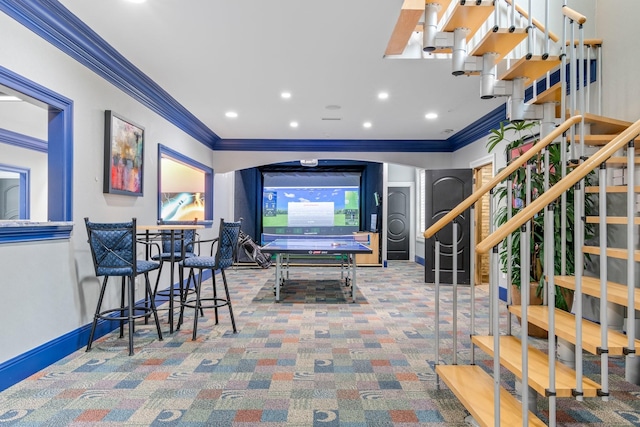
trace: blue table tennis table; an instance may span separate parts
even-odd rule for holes
[[[357,285],[356,280],[356,254],[372,254],[372,249],[352,235],[263,235],[263,241],[262,252],[274,254],[276,259],[275,278],[275,301],[280,303],[280,289],[285,283],[285,275],[288,280],[289,272],[289,255],[323,256],[332,255],[339,257],[341,262],[341,278],[345,280],[345,285],[350,286],[352,302],[355,302],[355,298]],[[346,263],[346,277],[344,275]]]

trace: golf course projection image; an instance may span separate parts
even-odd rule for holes
[[[278,186],[263,186],[262,223],[263,233],[276,234],[349,234],[354,231],[358,231],[360,224],[359,175],[356,181],[359,185],[348,185]]]

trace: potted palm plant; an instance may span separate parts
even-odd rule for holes
[[[542,272],[544,256],[544,243],[543,236],[545,211],[543,210],[534,217],[531,222],[530,251],[531,255],[529,277],[522,279],[520,269],[520,230],[513,231],[511,238],[512,248],[509,258],[506,245],[501,245],[499,255],[501,270],[507,274],[509,263],[511,267],[510,282],[515,295],[521,291],[522,282],[533,284],[533,296],[541,303],[541,296],[544,283]],[[503,143],[508,164],[529,149],[539,141],[538,121],[501,122],[499,129],[492,130],[488,139],[487,148],[490,153]],[[535,156],[529,161],[532,168],[530,186],[532,200],[544,191],[544,167],[549,169],[549,187],[562,180],[561,163],[562,159],[560,144],[553,143],[548,146],[549,152],[549,164],[545,165],[542,153]],[[508,221],[506,201],[508,191],[512,191],[513,198],[512,215],[516,215],[524,206],[524,202],[527,198],[525,181],[527,170],[523,167],[517,170],[512,178],[513,185],[511,190],[504,185],[498,187],[495,193],[499,205],[495,217],[495,225],[499,227]],[[571,275],[575,270],[575,253],[572,233],[568,232],[566,238],[566,274]],[[556,286],[555,307],[570,311],[573,295],[567,289]],[[566,230],[574,230],[574,207],[573,188],[566,197]],[[561,274],[561,233],[554,233],[554,266],[552,274]],[[561,211],[558,207],[554,212],[554,224],[561,224]],[[585,240],[593,237],[593,227],[588,224],[585,228]],[[593,202],[588,196],[585,200],[585,212],[592,212]]]

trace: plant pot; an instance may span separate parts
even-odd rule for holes
[[[529,284],[529,305],[542,305],[542,300],[537,294],[538,284],[537,282],[533,282]],[[529,322],[528,325],[528,335],[532,337],[539,338],[548,338],[548,332],[545,330]],[[512,284],[512,305],[521,305],[521,293],[519,288]],[[520,317],[516,316],[519,323],[521,321]]]

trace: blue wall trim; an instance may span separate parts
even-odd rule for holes
[[[456,151],[488,135],[492,129],[499,127],[499,124],[506,119],[506,103],[498,107],[455,135],[449,138],[448,141],[452,148],[452,151]]]
[[[10,172],[19,174],[19,219],[24,220],[29,219],[30,215],[30,169],[0,163],[0,171]]]
[[[451,152],[451,147],[448,141],[440,140],[307,140],[243,139],[225,139],[217,142],[213,150],[224,151],[294,151],[313,152],[317,151],[326,152]]]
[[[0,2],[0,9],[26,27],[137,100],[210,148],[219,137],[156,83],[143,73],[83,22],[56,0],[26,0],[19,2]]]
[[[48,145],[47,141],[42,140],[26,135],[18,133],[5,129],[0,128],[0,142],[19,147],[27,149],[44,153],[47,153],[48,149]]]
[[[48,221],[73,221],[73,199],[72,195],[73,181],[73,101],[45,87],[27,79],[5,68],[0,66],[0,84],[15,90],[44,103],[49,106],[47,154],[48,182]],[[24,241],[58,239],[70,236],[71,227],[53,227],[49,230],[41,226],[29,231],[24,227],[16,227],[14,231],[4,227],[0,236],[0,242],[14,242],[21,241],[19,234],[24,232]],[[31,138],[5,132],[4,136],[11,136],[19,140],[32,142]],[[42,232],[39,239],[37,234]],[[0,3],[0,7],[6,3]]]
[[[205,189],[204,193],[205,205],[205,218],[202,219],[207,223],[211,224],[213,220],[213,200],[214,196],[213,191],[214,169],[188,157],[183,154],[168,147],[162,144],[158,144],[158,184],[157,188],[161,189],[161,173],[160,168],[162,155],[165,155],[177,161],[194,168],[202,171],[205,175]],[[158,192],[157,211],[157,217],[161,219],[161,194]]]
[[[0,392],[23,380],[72,353],[87,346],[91,325],[90,323],[79,328],[7,361],[0,365]],[[96,326],[95,340],[115,330],[120,326],[118,322],[101,319]],[[203,280],[211,279],[211,270],[204,270],[202,276]],[[158,297],[156,302],[159,305],[167,301],[167,297]],[[137,302],[141,304],[145,301],[141,300]],[[113,313],[114,316],[120,313]]]
[[[287,140],[233,139],[221,140],[216,134],[140,70],[136,67],[90,28],[56,0],[25,0],[21,2],[0,2],[0,9],[17,21],[137,100],[213,150],[222,151],[238,151],[367,152],[452,152],[484,136],[499,122],[492,119],[495,111],[482,118],[447,140]]]
[[[11,243],[33,241],[68,239],[73,229],[73,225],[40,224],[40,225],[4,226],[0,227],[0,243]]]

